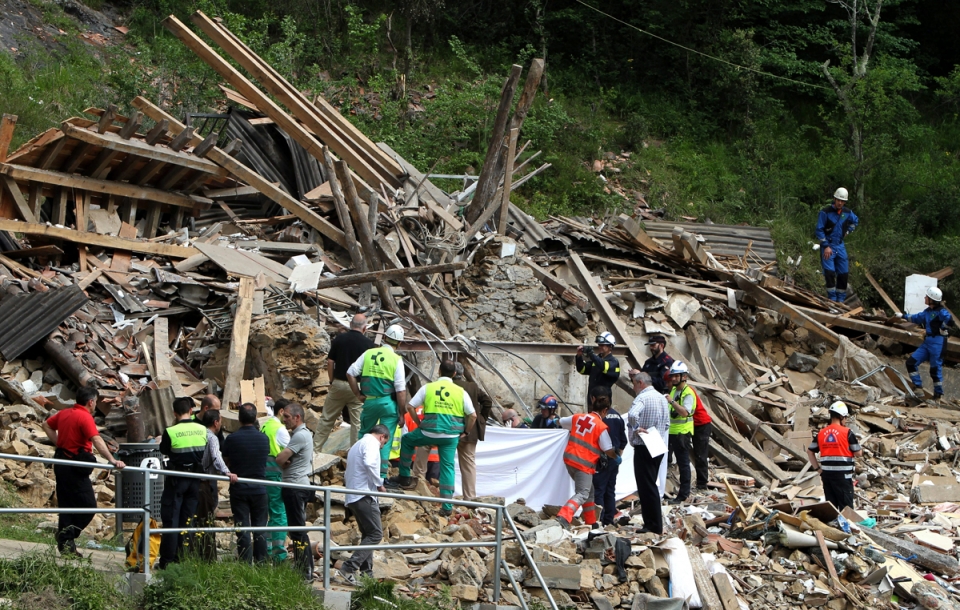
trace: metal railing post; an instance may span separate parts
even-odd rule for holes
[[[495,528],[496,542],[494,563],[497,572],[494,576],[493,587],[493,598],[494,604],[499,604],[501,595],[501,580],[499,571],[502,559],[502,540],[503,514],[504,508],[500,507],[496,510],[495,521]]]
[[[124,508],[122,488],[123,490],[122,471],[118,470],[115,473],[115,492],[116,508]],[[123,514],[118,512],[115,516],[115,537],[120,535],[120,540],[122,543],[123,527]]]
[[[142,522],[143,528],[141,535],[142,552],[138,549],[142,561],[144,565],[143,571],[145,580],[149,581],[151,577],[150,574],[152,559],[150,555],[151,544],[150,531],[150,521],[152,517],[151,480],[149,471],[143,473],[144,475],[144,490],[143,495],[144,501]]]
[[[523,609],[524,610],[529,610],[524,598],[523,593],[513,576],[505,559],[502,559],[502,568],[506,571],[510,582],[515,594],[518,598]]]
[[[329,590],[330,586],[330,532],[331,522],[330,518],[331,508],[331,498],[329,489],[324,489],[324,520],[323,543],[323,586],[324,590]]]
[[[559,609],[543,577],[531,555],[518,529],[507,512],[506,520],[515,536],[527,562],[544,592],[552,610],[559,610]]]

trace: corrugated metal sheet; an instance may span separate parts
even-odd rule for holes
[[[0,301],[0,353],[8,361],[16,358],[33,345],[43,340],[60,325],[60,323],[75,312],[87,302],[87,296],[76,284],[66,287],[54,289],[44,292],[32,292],[7,297]]]
[[[647,221],[643,223],[648,235],[664,243],[665,247],[672,248],[672,231],[675,226],[679,226],[692,233],[702,236],[706,247],[711,252],[718,255],[743,256],[748,245],[753,253],[768,262],[776,261],[776,249],[769,228],[739,225],[728,225],[697,223],[685,223],[665,221]]]

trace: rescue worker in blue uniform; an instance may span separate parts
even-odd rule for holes
[[[822,268],[829,299],[833,301],[844,302],[846,298],[849,269],[849,262],[844,242],[845,237],[858,227],[859,220],[855,213],[845,207],[848,196],[847,189],[840,187],[834,194],[834,203],[822,209],[819,214],[815,234],[820,243]]]
[[[935,287],[929,287],[926,292],[925,301],[927,308],[922,312],[915,314],[908,314],[902,313],[897,315],[908,321],[924,326],[925,338],[922,344],[906,361],[906,367],[910,375],[911,381],[916,388],[922,388],[922,380],[917,366],[924,361],[929,361],[931,378],[933,382],[934,396],[936,400],[943,396],[942,375],[943,360],[942,355],[948,334],[948,328],[953,317],[944,305],[942,291]]]

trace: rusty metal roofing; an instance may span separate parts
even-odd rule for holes
[[[60,323],[75,312],[87,302],[87,297],[77,284],[65,287],[52,289],[46,292],[31,292],[7,297],[0,301],[0,354],[8,361],[15,359],[34,344],[43,340],[60,325]]]

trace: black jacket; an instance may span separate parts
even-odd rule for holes
[[[616,383],[620,374],[620,369],[618,360],[611,354],[605,358],[601,358],[598,354],[592,354],[585,359],[583,355],[578,354],[576,357],[576,366],[577,370],[580,374],[589,376],[588,383],[588,393],[595,385],[602,385],[612,388]]]
[[[668,389],[664,376],[674,362],[674,359],[665,352],[661,352],[658,356],[648,358],[640,369],[651,376],[653,387],[662,394],[667,393]]]

